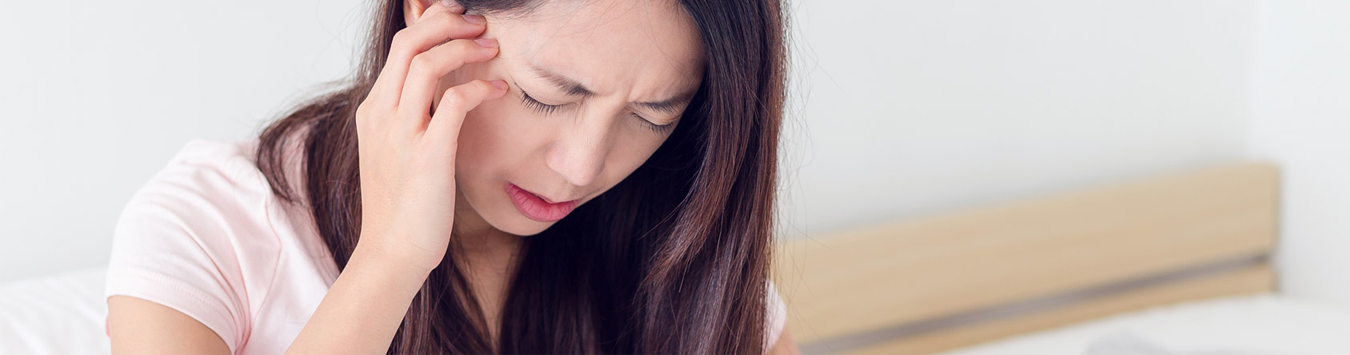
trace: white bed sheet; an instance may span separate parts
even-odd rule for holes
[[[43,277],[0,283],[0,354],[110,354],[110,344],[103,327],[107,309],[103,296],[106,267],[97,267]]]
[[[1178,355],[1201,354],[1207,355],[1306,354],[1350,354],[1350,310],[1333,305],[1281,297],[1269,294],[1200,301],[1133,312],[946,352],[940,355],[1070,354],[1077,355]]]

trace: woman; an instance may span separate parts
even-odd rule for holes
[[[114,353],[796,353],[796,348],[783,325],[784,309],[768,279],[778,138],[784,91],[783,9],[776,0],[746,1],[700,0],[467,0],[461,1],[391,0],[379,5],[364,64],[349,86],[300,107],[268,127],[257,140],[237,143],[194,141],[130,201],[118,223],[108,277],[109,331]]]

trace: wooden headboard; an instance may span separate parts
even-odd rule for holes
[[[1268,258],[1276,242],[1279,169],[1268,163],[1242,163],[1022,202],[902,222],[831,235],[788,240],[779,244],[774,280],[789,309],[789,326],[804,353],[930,353],[1141,308],[1213,297],[1273,291],[1276,279]]]

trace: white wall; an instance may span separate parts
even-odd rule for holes
[[[1244,153],[1249,106],[1254,2],[1250,1],[1193,1],[967,0],[913,1],[807,0],[798,2],[799,56],[806,100],[802,115],[809,130],[790,133],[794,150],[787,158],[799,162],[788,207],[790,235],[811,234],[1026,197],[1088,185],[1239,159]]]
[[[111,230],[125,201],[187,141],[194,138],[237,139],[250,135],[309,86],[345,75],[357,33],[366,31],[353,20],[364,16],[356,1],[172,1],[168,0],[43,2],[8,0],[0,1],[0,280],[105,264],[109,253]]]
[[[1282,291],[1294,296],[1339,302],[1350,307],[1350,20],[1350,3],[1342,1],[1264,0],[1259,3],[1255,88],[1250,148],[1252,155],[1283,162],[1283,207],[1282,234],[1277,258]]]
[[[959,0],[795,0],[797,100],[786,143],[785,232],[790,236],[828,232],[862,224],[921,215],[1242,158],[1251,103],[1253,1]],[[148,1],[33,3],[5,0],[0,6],[0,176],[0,280],[106,263],[109,232],[124,201],[189,138],[236,139],[248,136],[310,84],[339,77],[345,71],[356,32],[355,1],[261,1],[195,2]]]

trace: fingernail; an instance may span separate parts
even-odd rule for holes
[[[488,48],[492,48],[497,47],[497,41],[494,39],[481,38],[483,39],[475,39],[474,41],[482,47]]]
[[[465,21],[471,24],[483,24],[486,22],[484,17],[481,15],[463,15]]]
[[[507,85],[504,81],[500,80],[494,80],[490,82],[493,86],[501,90],[505,90],[507,89]]]

